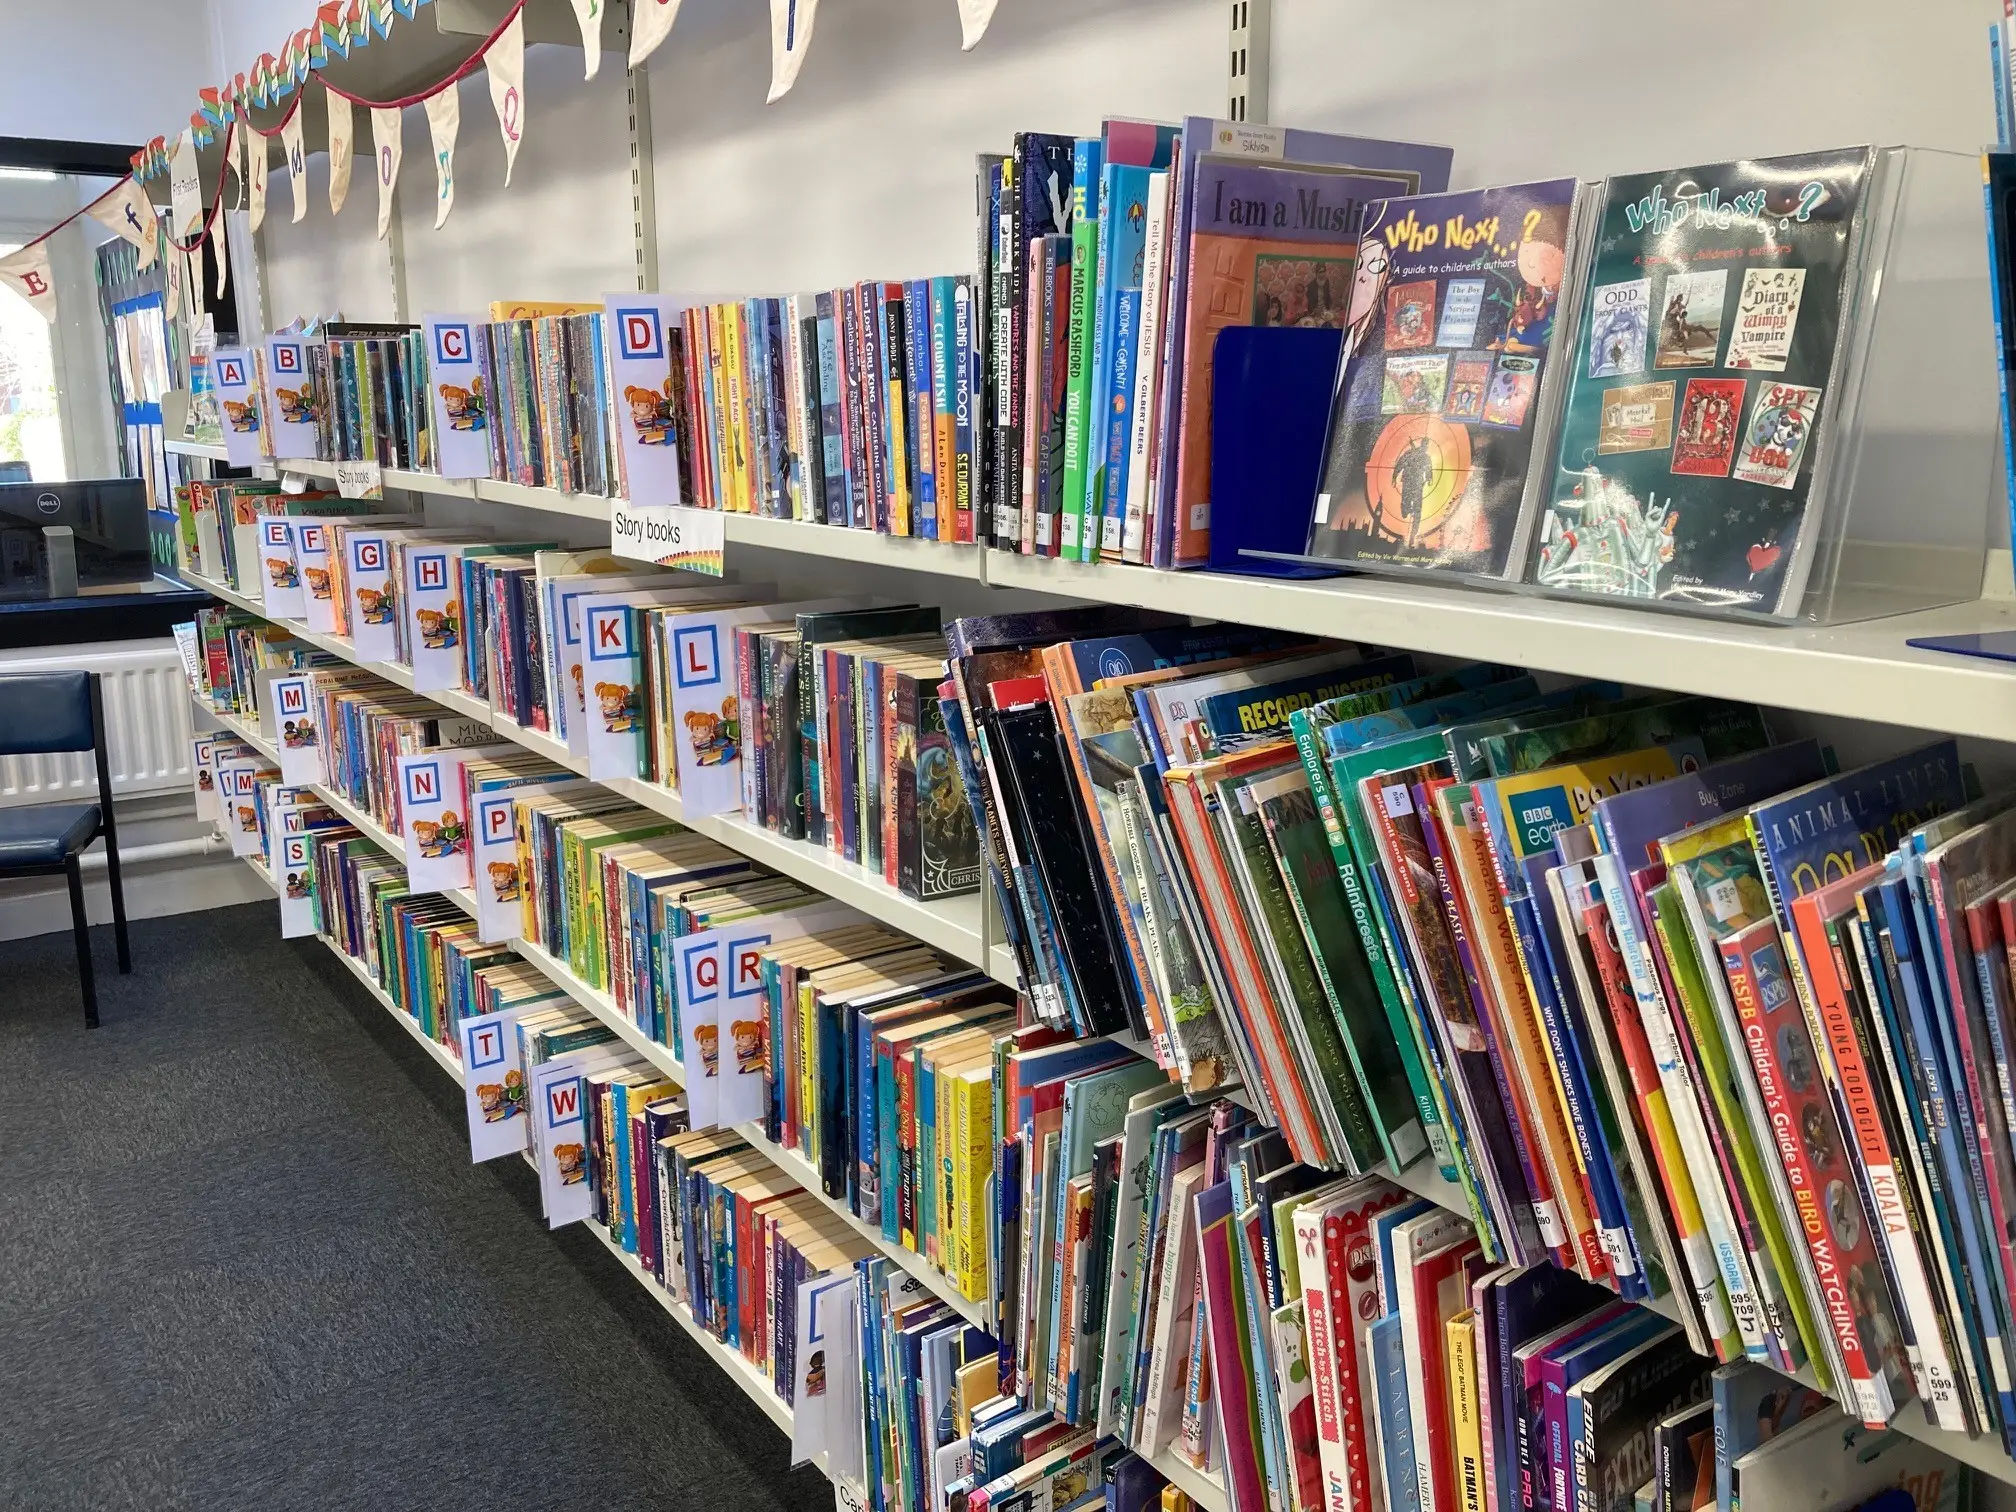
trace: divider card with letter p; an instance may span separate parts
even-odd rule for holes
[[[526,1150],[529,1142],[525,1079],[514,1025],[528,1011],[546,1009],[551,1000],[543,999],[464,1019],[458,1027],[461,1060],[465,1073],[465,1103],[473,1164]]]
[[[274,335],[266,339],[266,393],[262,419],[271,432],[275,459],[306,458],[320,458],[316,393],[307,358],[308,342],[296,336]]]
[[[523,880],[520,873],[516,839],[516,800],[529,795],[529,785],[478,794],[471,799],[473,841],[469,866],[476,900],[479,938],[488,944],[522,937]],[[589,788],[592,784],[574,779],[539,787],[540,792],[575,792]]]
[[[542,1202],[550,1229],[589,1218],[593,1210],[594,1191],[588,1176],[584,1077],[631,1055],[620,1047],[599,1046],[554,1058],[531,1069],[528,1079],[528,1099],[537,1128],[532,1130]]]
[[[640,505],[683,505],[679,481],[680,447],[687,442],[675,428],[675,402],[683,377],[675,360],[675,341],[679,339],[682,303],[664,296],[635,293],[605,295],[614,407],[629,501]]]
[[[278,840],[278,863],[273,872],[273,880],[280,897],[281,934],[283,938],[298,938],[315,933],[315,838],[313,832],[282,833]]]
[[[220,347],[212,355],[211,369],[219,400],[224,445],[228,462],[233,466],[250,467],[260,463],[260,405],[250,354],[242,347]]]
[[[438,468],[443,478],[486,478],[490,475],[489,418],[492,395],[478,322],[468,315],[425,316],[424,325]]]
[[[415,691],[428,692],[461,687],[462,677],[462,616],[458,583],[446,546],[410,544],[399,552],[405,566],[402,609]]]

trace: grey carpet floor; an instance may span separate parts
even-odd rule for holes
[[[280,941],[272,904],[135,923],[132,976],[117,976],[109,928],[95,930],[103,1028],[84,1030],[69,934],[0,944],[0,1478],[0,1507],[198,1509],[667,1509],[671,1512],[805,1512],[832,1506],[830,1485],[814,1470],[789,1471],[787,1440],[586,1231],[546,1231],[531,1172],[516,1159],[470,1165],[458,1090],[318,941]]]

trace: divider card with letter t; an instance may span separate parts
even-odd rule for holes
[[[474,335],[479,323],[468,315],[425,316],[424,326],[438,470],[443,478],[488,478],[491,467],[488,427],[493,387],[487,377],[482,340]]]
[[[608,327],[611,332],[610,359],[615,418],[630,502],[645,505],[685,505],[680,482],[682,437],[677,434],[674,400],[684,383],[680,316],[685,304],[666,296],[632,293],[605,295]]]
[[[316,391],[307,360],[308,343],[297,336],[277,335],[267,337],[264,420],[272,436],[275,459],[320,458]]]
[[[547,1008],[548,1000],[542,999],[463,1019],[459,1027],[461,1060],[465,1073],[466,1112],[473,1164],[525,1150],[529,1141],[524,1075],[514,1024],[525,1012]]]
[[[211,367],[218,394],[222,419],[223,440],[227,459],[231,466],[252,467],[262,460],[259,442],[261,408],[250,354],[242,347],[220,347],[214,352]]]

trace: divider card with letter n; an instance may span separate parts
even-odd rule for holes
[[[277,459],[320,458],[316,394],[307,359],[307,343],[300,338],[277,335],[267,338],[266,397],[263,418],[273,437],[274,455]]]
[[[405,638],[416,691],[425,692],[457,688],[462,682],[461,637],[462,616],[458,589],[446,549],[409,546],[400,553],[406,565],[404,593]]]
[[[253,376],[253,366],[249,353],[242,347],[221,347],[214,352],[211,367],[219,398],[224,445],[228,462],[233,466],[252,467],[261,461],[259,441],[261,407]]]
[[[475,333],[479,324],[469,316],[427,316],[424,321],[438,468],[443,478],[486,478],[490,475],[489,418],[492,396],[481,340]]]
[[[685,503],[680,488],[680,438],[675,425],[675,399],[684,380],[678,345],[683,338],[679,320],[683,305],[668,297],[631,293],[606,295],[604,301],[613,335],[611,362],[617,429],[630,502],[648,505],[678,505]]]
[[[471,885],[469,816],[464,813],[462,767],[467,758],[510,754],[516,747],[502,745],[488,748],[442,748],[397,758],[402,836],[405,845],[409,886],[416,894]]]

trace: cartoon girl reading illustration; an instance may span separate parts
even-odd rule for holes
[[[763,1024],[750,1020],[737,1020],[732,1026],[737,1069],[741,1074],[759,1073],[769,1069],[763,1041]]]
[[[495,901],[501,903],[520,901],[521,896],[518,867],[515,863],[491,862],[487,869]]]
[[[284,589],[297,587],[299,582],[295,563],[289,559],[266,558],[266,564],[271,584],[275,587]]]
[[[443,384],[440,389],[450,429],[460,431],[477,431],[486,427],[486,407],[483,380],[479,375],[465,388],[458,385]]]
[[[666,446],[674,442],[671,379],[668,374],[661,391],[634,384],[625,388],[624,397],[639,444],[646,446]]]
[[[718,1027],[711,1024],[701,1024],[694,1027],[693,1036],[700,1049],[704,1077],[716,1078],[719,1073],[718,1046]]]
[[[608,682],[596,684],[595,692],[605,723],[605,730],[610,734],[630,732],[638,728],[641,715],[641,708],[638,690],[627,686]]]

